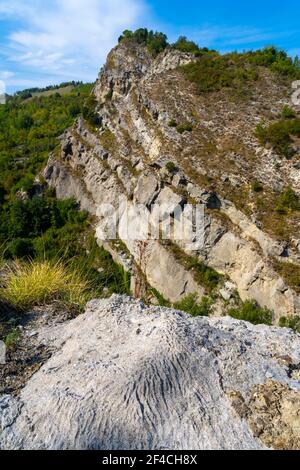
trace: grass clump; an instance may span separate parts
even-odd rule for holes
[[[2,283],[0,291],[0,297],[6,302],[18,310],[24,311],[38,305],[42,305],[49,302],[56,301],[61,301],[69,305],[80,309],[83,308],[91,291],[91,285],[78,270],[66,266],[60,261],[55,262],[47,261],[31,261],[24,263],[16,261],[7,267]]]
[[[178,303],[174,304],[174,308],[185,312],[195,317],[200,316],[209,316],[211,312],[211,308],[212,302],[209,297],[204,297],[199,304],[197,293],[191,294],[186,297]]]
[[[18,330],[17,329],[13,329],[6,337],[4,342],[7,349],[13,349],[16,345],[18,342],[20,338],[20,334]]]
[[[300,316],[292,316],[288,317],[281,317],[279,321],[279,326],[292,329],[297,332],[300,333]]]
[[[238,320],[243,320],[251,323],[255,325],[261,324],[265,324],[271,326],[273,318],[273,314],[269,309],[259,307],[255,301],[246,301],[238,308],[229,310],[228,315]]]
[[[284,119],[291,119],[296,118],[296,114],[294,110],[293,110],[287,105],[285,105],[282,111],[281,116]]]

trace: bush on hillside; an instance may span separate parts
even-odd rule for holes
[[[294,119],[287,119],[281,120],[274,122],[267,126],[260,124],[257,127],[255,133],[257,137],[262,145],[270,144],[278,153],[288,158],[292,157],[296,151],[292,147],[292,136],[300,137],[300,121],[299,117]]]
[[[211,309],[212,301],[208,297],[204,297],[200,303],[199,302],[197,294],[191,294],[186,297],[181,301],[175,304],[174,303],[174,308],[185,312],[195,317],[200,316],[207,316],[211,313]]]
[[[292,329],[297,332],[300,333],[300,316],[291,316],[289,317],[281,317],[279,323],[280,326],[283,327]]]
[[[288,212],[295,211],[299,211],[300,209],[300,201],[299,197],[291,187],[289,187],[284,191],[282,192],[278,199],[278,203],[276,207],[276,211],[281,214],[287,214]]]
[[[263,308],[259,307],[255,301],[245,301],[240,308],[233,309],[229,310],[228,314],[232,317],[239,320],[243,320],[251,323],[255,325],[261,324],[272,325],[273,314],[270,310]]]
[[[296,115],[295,111],[291,109],[288,105],[285,105],[282,111],[281,116],[284,119],[292,119],[296,117]]]
[[[119,42],[123,42],[125,41],[130,42],[134,42],[143,45],[145,45],[153,56],[156,56],[164,50],[168,45],[167,37],[164,33],[158,32],[149,31],[145,28],[141,28],[133,32],[129,30],[125,30],[119,39]]]
[[[180,36],[176,42],[172,45],[173,48],[182,52],[186,52],[196,54],[200,49],[198,45],[194,42],[190,40],[186,39],[188,38],[184,36]]]

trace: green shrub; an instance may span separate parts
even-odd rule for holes
[[[173,174],[174,173],[177,171],[177,166],[173,163],[175,162],[170,162],[172,161],[168,162],[166,165],[166,168],[168,172]]]
[[[194,42],[189,40],[184,36],[180,36],[176,42],[172,45],[173,48],[182,52],[194,53],[195,54],[200,50],[199,46]]]
[[[186,123],[184,124],[178,125],[177,128],[176,127],[178,133],[183,134],[185,132],[191,132],[193,131],[193,127],[190,123]]]
[[[291,147],[292,141],[291,136],[300,137],[300,118],[295,118],[297,119],[282,120],[272,123],[268,126],[264,126],[261,124],[258,125],[255,132],[257,137],[262,145],[270,144],[278,153],[288,158],[292,157],[295,152]]]
[[[145,28],[141,28],[133,32],[129,30],[125,30],[119,38],[119,42],[131,42],[140,44],[146,46],[150,52],[154,57],[161,53],[168,46],[167,37],[164,33],[158,32],[149,31]]]
[[[18,342],[20,338],[20,334],[18,330],[17,329],[13,329],[6,337],[4,342],[7,349],[13,349],[16,345]]]
[[[291,187],[289,187],[279,196],[278,201],[278,203],[276,207],[276,211],[281,214],[286,214],[289,212],[295,211],[299,211],[300,209],[300,201],[299,197]]]
[[[96,127],[101,125],[101,119],[97,112],[97,104],[98,104],[94,95],[90,95],[85,101],[83,106],[82,113],[84,119],[91,125]]]
[[[178,124],[177,124],[176,120],[172,119],[168,122],[168,126],[173,128],[177,127]]]
[[[243,320],[251,323],[255,325],[261,324],[272,325],[273,313],[269,310],[258,306],[255,301],[245,301],[240,308],[234,309],[229,310],[228,314],[232,317],[239,320]]]
[[[205,296],[199,304],[197,293],[191,294],[186,297],[181,301],[175,304],[174,303],[174,308],[185,312],[195,317],[198,316],[209,316],[211,309],[212,302],[210,298],[206,297]]]
[[[291,109],[288,105],[285,105],[282,111],[281,116],[284,119],[291,119],[296,117],[296,115],[295,111]]]
[[[181,67],[181,69],[187,78],[192,82],[196,84],[198,93],[203,93],[222,90],[220,89],[230,87],[240,89],[242,86],[257,80],[258,74],[255,68],[250,66],[245,66],[244,60],[237,54],[229,54],[222,56],[214,51],[202,52],[202,54],[197,61],[198,62],[188,64]]]
[[[244,54],[245,58],[249,63],[270,68],[272,71],[281,75],[288,76],[292,78],[296,78],[300,76],[299,71],[299,62],[297,58],[293,59],[284,51],[276,48],[277,47],[271,46],[255,51],[251,51]]]
[[[292,329],[297,332],[300,333],[300,316],[291,316],[287,317],[281,317],[279,322],[279,326]]]
[[[257,193],[258,193],[262,192],[264,188],[263,187],[262,183],[261,183],[257,181],[255,181],[252,185],[252,190]]]
[[[19,258],[19,259],[34,256],[34,249],[32,240],[24,238],[16,238],[7,244],[6,252],[6,256],[14,259]]]

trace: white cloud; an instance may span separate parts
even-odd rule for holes
[[[6,80],[10,79],[15,76],[15,73],[10,71],[4,70],[0,70],[0,80],[6,81]]]
[[[19,69],[23,67],[23,71],[30,70],[38,75],[47,73],[58,80],[73,79],[91,80],[95,79],[98,71],[110,49],[115,45],[118,35],[125,29],[142,24],[146,9],[143,0],[51,0],[47,2],[40,0],[32,0],[26,1],[11,0],[0,2],[0,15],[17,20],[23,25],[10,34],[8,46],[6,50],[7,60],[16,63]]]

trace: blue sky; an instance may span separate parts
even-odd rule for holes
[[[203,46],[215,48],[222,51],[253,49],[272,44],[285,49],[292,55],[300,54],[300,2],[292,0],[288,2],[255,0],[250,2],[214,0],[210,2],[206,1],[160,0],[47,0],[0,0],[0,80],[5,81],[8,92],[35,86],[43,86],[70,80],[94,81],[107,53],[115,44],[120,33],[127,28],[132,29],[143,26],[166,32],[171,42],[181,35],[186,35]]]

